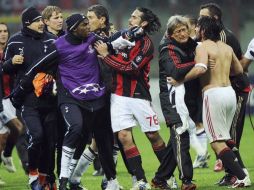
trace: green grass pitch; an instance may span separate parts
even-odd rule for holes
[[[135,140],[141,153],[142,157],[143,166],[146,173],[147,179],[150,181],[153,177],[156,170],[159,164],[152,150],[151,146],[149,142],[137,126],[134,131]],[[197,185],[200,190],[224,190],[229,189],[226,187],[219,187],[213,184],[225,174],[222,172],[217,173],[213,172],[213,166],[215,161],[215,157],[209,145],[209,150],[211,157],[209,163],[209,168],[205,169],[194,169],[194,181]],[[25,190],[29,189],[27,184],[28,182],[28,177],[24,173],[22,169],[19,161],[17,157],[16,151],[14,151],[13,154],[14,161],[17,168],[17,173],[8,173],[1,165],[0,170],[0,176],[2,180],[6,182],[6,186],[0,186],[0,190]],[[243,136],[240,148],[240,151],[244,162],[249,171],[251,178],[252,182],[254,182],[254,132],[250,125],[249,118],[246,119]],[[117,167],[117,176],[118,180],[123,187],[128,190],[130,189],[132,184],[131,177],[127,172],[120,156],[119,157]],[[82,182],[85,187],[89,190],[100,190],[101,177],[96,177],[92,176],[93,168],[92,165],[87,172],[82,178]],[[165,141],[168,142],[169,134],[168,129],[162,123],[160,132]],[[191,149],[192,160],[194,160],[195,153]],[[178,172],[176,171],[174,176],[178,177]],[[254,185],[252,185],[249,189],[254,189]],[[179,178],[177,179],[179,186],[180,184]]]

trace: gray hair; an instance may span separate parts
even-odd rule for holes
[[[171,16],[168,20],[167,25],[167,35],[171,36],[176,28],[180,26],[178,25],[183,25],[187,27],[188,31],[189,30],[189,26],[188,19],[186,17],[179,15],[173,15],[175,16]]]

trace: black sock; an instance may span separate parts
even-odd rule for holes
[[[231,171],[233,175],[237,176],[237,178],[241,180],[245,178],[246,175],[242,169],[235,155],[231,149],[227,147],[228,148],[223,149],[218,155],[218,158],[222,160],[223,164],[224,165]]]
[[[138,181],[143,179],[146,183],[147,182],[144,171],[142,167],[142,162],[140,154],[136,146],[127,150],[125,150],[125,153],[126,157],[129,167],[132,171],[132,172],[136,177]]]
[[[226,143],[228,147],[232,150],[238,160],[239,163],[242,168],[246,168],[245,167],[240,155],[239,150],[236,146],[235,142],[232,140],[228,140]]]
[[[11,139],[7,138],[6,146],[5,147],[4,152],[4,156],[7,157],[11,157],[13,148],[14,148],[15,144],[16,143],[13,143]]]

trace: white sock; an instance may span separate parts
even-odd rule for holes
[[[190,134],[190,144],[192,148],[196,151],[197,155],[202,156],[204,156],[206,153],[206,151],[203,147],[198,139],[196,134],[195,133],[191,133],[193,134]]]
[[[70,178],[70,182],[73,183],[80,183],[82,175],[84,174],[95,158],[96,154],[96,153],[91,150],[90,147],[85,149],[80,159],[79,160],[75,169],[73,172],[72,176]]]
[[[247,177],[248,175],[249,177],[249,173],[247,169],[248,168],[243,168],[243,170]]]
[[[196,133],[196,126],[194,122],[190,119],[189,120],[189,128],[188,128],[190,139],[190,143],[191,147],[195,150],[197,155],[202,156],[206,154],[205,150],[203,148],[197,138]]]
[[[118,153],[118,149],[117,151],[114,147],[113,149],[113,159],[115,164],[117,163]]]
[[[70,176],[69,170],[71,161],[73,157],[75,150],[75,148],[73,149],[66,146],[63,146],[62,149],[61,167],[60,178],[59,176],[60,180],[62,177],[67,178],[71,177]]]
[[[70,165],[69,169],[70,177],[73,173],[75,168],[76,168],[78,161],[77,159],[72,159]]]
[[[197,136],[198,140],[203,148],[206,153],[208,148],[208,146],[207,148],[208,144],[208,141],[207,136],[204,130],[200,131],[197,131]]]

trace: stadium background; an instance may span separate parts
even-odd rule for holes
[[[186,15],[190,15],[194,17],[198,16],[200,5],[209,2],[214,2],[220,5],[223,12],[223,16],[222,18],[225,26],[231,30],[232,30],[240,42],[243,51],[244,53],[249,42],[254,36],[254,0],[174,0],[72,0],[0,0],[0,22],[6,22],[8,25],[12,34],[20,30],[21,26],[21,17],[20,17],[22,10],[32,5],[42,11],[47,5],[56,5],[63,9],[65,19],[70,14],[74,12],[81,12],[86,13],[87,7],[97,3],[103,4],[109,10],[111,22],[115,25],[117,29],[126,28],[128,23],[128,18],[135,7],[142,6],[150,8],[157,14],[161,21],[162,25],[162,30],[152,37],[154,44],[157,50],[160,40],[165,30],[167,19],[171,16],[177,14]],[[153,62],[151,66],[151,90],[155,108],[159,115],[160,119],[163,119],[160,109],[158,95],[159,91],[158,84],[158,52],[156,51]],[[254,64],[252,64],[249,70],[250,77],[252,85],[254,82]],[[250,97],[251,112],[254,113],[254,93],[252,93]]]

